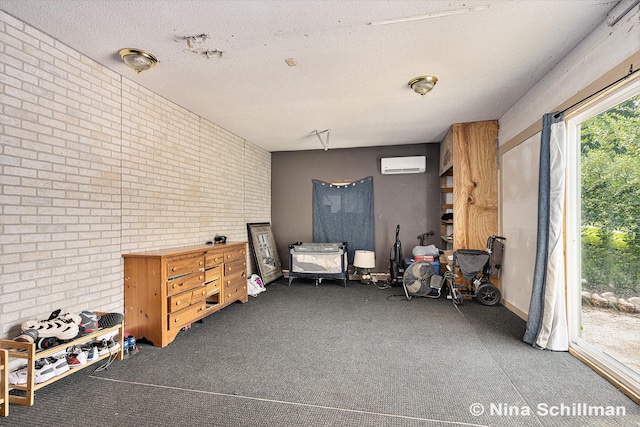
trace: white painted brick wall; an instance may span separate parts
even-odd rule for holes
[[[2,209],[0,228],[0,337],[14,337],[23,320],[46,317],[57,308],[73,312],[89,309],[99,311],[123,311],[123,270],[122,253],[205,242],[217,234],[226,234],[230,240],[246,240],[246,222],[270,222],[270,153],[109,70],[35,29],[0,11],[0,133],[2,140],[0,155],[0,198]]]

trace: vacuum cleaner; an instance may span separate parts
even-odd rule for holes
[[[395,238],[395,242],[391,249],[390,254],[390,280],[389,284],[393,287],[397,287],[402,286],[403,282],[403,277],[406,265],[403,255],[402,246],[401,242],[399,238],[400,225],[397,225]]]

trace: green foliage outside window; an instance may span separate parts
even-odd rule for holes
[[[583,289],[593,292],[603,292],[610,291],[621,297],[640,296],[640,94],[597,116],[581,123],[581,141],[582,265]]]

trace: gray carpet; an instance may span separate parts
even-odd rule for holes
[[[569,354],[535,350],[521,341],[526,323],[503,307],[485,307],[472,300],[457,308],[445,299],[418,298],[407,301],[393,296],[402,294],[402,288],[381,289],[351,281],[346,289],[337,282],[326,281],[316,287],[312,281],[296,279],[290,288],[284,280],[270,284],[265,292],[245,304],[235,303],[182,333],[164,350],[141,344],[140,353],[122,362],[114,362],[107,371],[93,373],[88,368],[37,391],[34,407],[11,406],[10,417],[0,422],[21,426],[95,424],[107,426],[192,426],[532,426],[599,426],[640,425],[640,407]],[[570,410],[578,405],[624,408],[625,416],[546,415],[545,408]],[[484,414],[475,417],[471,411],[483,407]]]

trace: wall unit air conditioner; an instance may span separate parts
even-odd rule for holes
[[[392,174],[405,174],[424,173],[426,170],[426,156],[410,156],[406,157],[401,157],[381,158],[381,172],[383,175]]]

